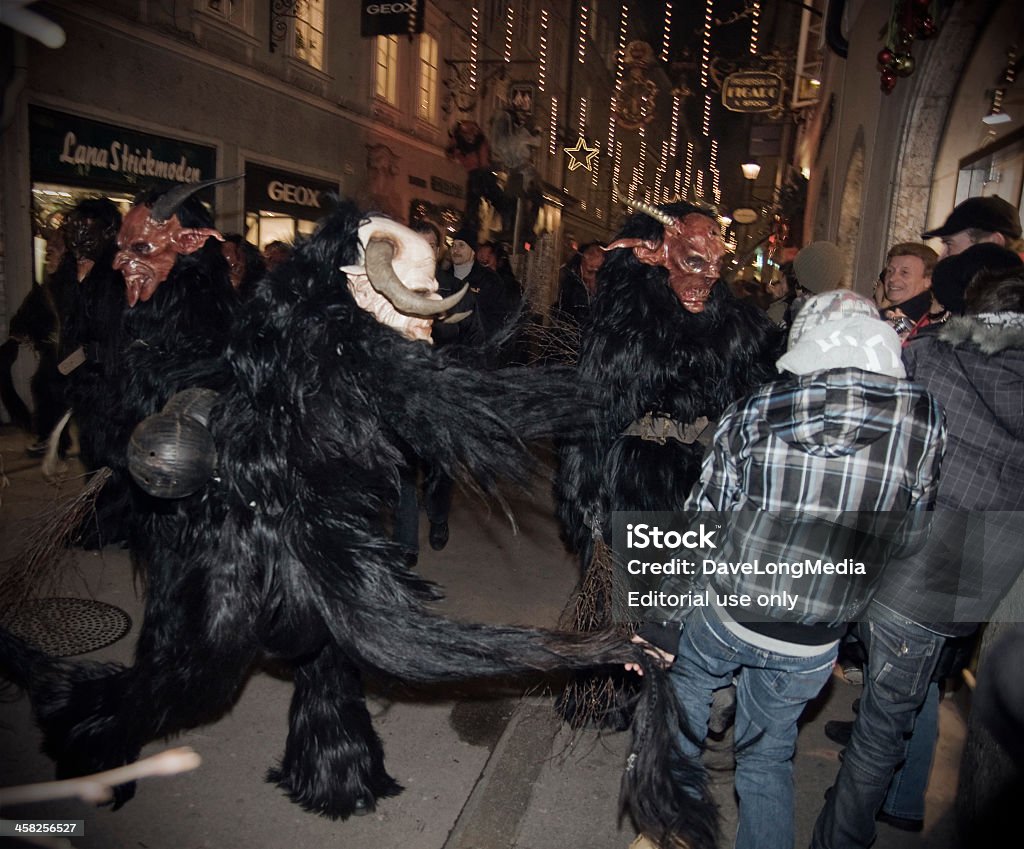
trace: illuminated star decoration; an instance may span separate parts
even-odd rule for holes
[[[599,151],[597,147],[591,148],[587,146],[585,139],[581,134],[575,146],[571,148],[563,148],[564,152],[569,155],[570,159],[568,167],[571,172],[580,167],[584,167],[586,170],[591,171]]]

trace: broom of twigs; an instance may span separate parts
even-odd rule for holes
[[[69,542],[73,540],[87,516],[93,512],[99,492],[111,475],[111,469],[104,467],[88,476],[88,482],[77,495],[56,502],[48,509],[35,516],[22,532],[18,548],[14,554],[0,562],[0,621],[7,621],[15,610],[31,598],[58,594],[65,577],[63,566]]]
[[[599,532],[594,535],[592,555],[579,589],[563,611],[559,621],[559,627],[566,630],[588,632],[612,630],[628,640],[634,630],[626,624],[614,623],[611,615],[613,599],[613,553]],[[573,728],[582,728],[599,723],[621,701],[614,678],[605,673],[574,675],[565,685],[559,701],[566,711],[565,718]]]
[[[562,320],[553,315],[550,324],[546,325],[539,323],[526,323],[522,332],[529,345],[532,363],[548,363],[553,362],[575,366],[578,362],[582,335],[580,327],[574,322]]]

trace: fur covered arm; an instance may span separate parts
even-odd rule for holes
[[[493,371],[479,370],[432,352],[430,357],[408,356],[400,367],[389,368],[381,377],[388,391],[380,398],[394,409],[380,410],[381,417],[417,457],[440,466],[454,477],[475,483],[491,493],[499,480],[525,481],[532,464],[527,444],[540,439],[572,437],[579,427],[590,402],[575,373],[565,368],[512,368]]]

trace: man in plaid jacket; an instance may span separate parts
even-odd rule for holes
[[[789,377],[763,387],[725,411],[686,508],[724,513],[745,510],[868,514],[877,511],[925,512],[934,500],[945,435],[941,411],[931,395],[906,380],[897,334],[879,319],[873,301],[845,289],[808,298],[792,325],[787,353],[776,364]],[[708,607],[699,607],[685,623],[671,675],[686,718],[681,748],[696,759],[706,733],[713,691],[737,680],[735,734],[737,794],[740,802],[736,849],[792,849],[794,841],[792,763],[800,714],[829,678],[845,623],[820,621],[815,625],[732,605],[712,590]],[[729,592],[757,592],[755,576],[740,573]],[[816,581],[819,598],[829,594],[828,582]]]

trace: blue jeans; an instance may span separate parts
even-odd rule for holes
[[[684,737],[679,742],[684,753],[697,760],[706,735],[713,691],[730,684],[737,673],[736,690],[735,746],[736,764],[735,783],[739,804],[739,820],[735,849],[792,849],[794,842],[794,795],[792,765],[797,736],[797,722],[807,703],[818,694],[829,678],[836,655],[836,646],[808,658],[775,653],[753,646],[729,631],[713,612],[701,608],[687,622],[681,633],[678,655],[669,673],[685,717]]]
[[[864,687],[850,742],[846,749],[838,775],[815,825],[811,846],[815,849],[858,849],[869,847],[876,837],[875,817],[882,805],[896,769],[906,757],[906,738],[912,731],[917,713],[924,703],[945,637],[929,630],[874,602],[869,608],[860,629],[867,655]]]
[[[903,764],[895,772],[882,808],[885,813],[906,819],[923,820],[925,813],[925,798],[938,732],[938,719],[940,698],[938,682],[933,681],[929,686],[925,700],[916,718],[910,738],[906,741]]]

